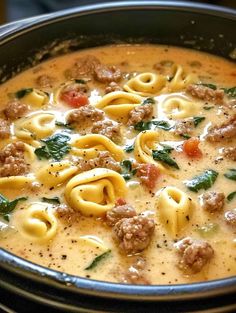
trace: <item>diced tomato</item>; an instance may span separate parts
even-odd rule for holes
[[[116,201],[116,205],[118,206],[125,205],[127,203],[125,199],[121,198],[118,198]]]
[[[198,148],[200,141],[198,138],[194,138],[194,137],[187,140],[183,143],[183,150],[187,156],[192,157],[201,157],[202,155],[202,151]]]
[[[137,171],[136,175],[140,178],[141,182],[149,189],[153,189],[156,185],[157,178],[159,177],[160,173],[157,167],[153,164],[139,164],[137,167]]]
[[[66,102],[69,105],[77,108],[88,104],[88,98],[85,94],[75,90],[70,90],[62,93],[60,97],[62,101]]]

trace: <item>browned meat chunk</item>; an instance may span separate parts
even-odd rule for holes
[[[121,168],[120,163],[116,162],[114,158],[110,156],[109,152],[105,151],[101,152],[99,152],[97,157],[93,159],[88,160],[80,159],[78,160],[77,165],[79,169],[81,172],[90,170],[94,168],[106,168],[119,172],[121,171]]]
[[[100,134],[105,136],[114,141],[117,142],[119,141],[121,137],[120,124],[110,120],[106,120],[102,121],[95,122],[91,130],[92,133]]]
[[[124,218],[117,222],[113,228],[114,233],[116,238],[120,243],[120,247],[128,254],[134,254],[143,250],[149,245],[152,236],[154,231],[155,225],[154,220],[145,216],[139,215],[140,216],[135,216],[131,218]]]
[[[97,109],[91,105],[85,105],[83,106],[82,106],[78,109],[73,110],[68,116],[67,119],[67,121],[69,124],[76,123],[78,126],[86,124],[92,124],[97,121],[102,120],[104,117],[104,112],[100,110]]]
[[[65,74],[67,78],[79,78],[85,76],[89,76],[94,74],[94,71],[97,66],[100,65],[100,61],[95,57],[91,55],[87,55],[89,56],[85,56],[77,60],[73,66],[69,69],[67,70]]]
[[[181,258],[178,265],[181,269],[185,270],[189,270],[194,273],[200,272],[204,265],[206,265],[214,255],[214,251],[210,244],[205,241],[201,240],[194,240],[190,237],[186,237],[175,244],[175,246]]]
[[[112,81],[105,89],[105,92],[106,94],[109,93],[116,91],[121,91],[122,89],[116,82]]]
[[[221,211],[222,210],[224,205],[225,197],[224,193],[212,191],[209,191],[204,194],[202,198],[203,204],[203,209],[207,211],[212,213],[217,211]]]
[[[20,101],[14,100],[7,104],[7,106],[4,111],[5,116],[9,119],[14,120],[18,118],[20,118],[24,116],[28,111],[29,110],[29,106],[25,104],[18,102]]]
[[[153,105],[149,103],[148,103],[144,105],[139,105],[134,108],[134,109],[130,111],[127,124],[129,126],[134,125],[140,122],[148,119],[152,117],[153,111]]]
[[[235,229],[236,231],[236,210],[230,210],[232,211],[227,211],[225,214],[225,219],[228,225],[233,226]]]
[[[74,211],[73,209],[69,207],[65,204],[59,204],[56,209],[56,213],[57,217],[61,219],[62,221],[67,223],[72,224],[79,221],[81,215],[78,211]]]
[[[228,159],[235,161],[236,161],[236,147],[228,147],[230,148],[225,148],[223,151],[223,155]]]
[[[51,76],[44,74],[45,75],[41,75],[36,78],[36,84],[41,88],[52,88],[55,81],[55,78]]]
[[[189,93],[194,97],[198,98],[205,101],[214,102],[218,104],[220,104],[223,102],[224,96],[224,91],[222,90],[214,90],[208,87],[201,85],[189,85],[188,87],[187,85],[186,91]]]
[[[103,65],[99,64],[101,65],[97,65],[94,70],[94,79],[102,83],[118,82],[121,78],[122,77],[121,70],[115,66],[109,66]]]
[[[113,226],[119,221],[124,218],[130,218],[136,216],[137,214],[134,208],[131,206],[127,204],[123,204],[125,205],[117,205],[112,209],[106,212],[106,222],[108,226]]]
[[[194,127],[194,123],[192,119],[186,119],[178,121],[177,121],[175,125],[174,133],[177,135],[187,135],[191,134]]]
[[[87,84],[84,80],[84,83],[81,82],[83,81],[82,79],[80,84],[78,79],[78,82],[76,82],[66,85],[63,89],[62,94],[67,93],[71,91],[75,91],[80,93],[85,94],[87,93],[89,89]]]
[[[209,129],[209,131],[207,137],[206,137],[208,141],[213,142],[218,142],[225,139],[230,139],[236,136],[236,115],[231,118],[231,119],[219,126],[215,126]]]
[[[5,120],[0,118],[0,139],[5,139],[10,137],[10,126],[9,122]]]
[[[24,174],[28,172],[29,166],[25,161],[24,155],[25,147],[23,142],[19,141],[18,142],[12,143],[7,145],[0,153],[0,177],[13,176],[23,175]]]
[[[133,284],[137,285],[138,284],[145,285],[149,285],[150,283],[145,276],[144,270],[146,263],[145,259],[141,257],[138,257],[135,261],[133,265],[130,266],[125,274],[124,278],[123,278],[122,282],[128,284]]]

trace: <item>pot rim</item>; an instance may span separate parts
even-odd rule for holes
[[[181,294],[181,300],[186,299],[194,299],[225,294],[236,291],[236,276],[203,282],[189,284],[167,285],[153,285],[149,286],[137,285],[130,285],[100,281],[81,277],[60,272],[35,264],[0,248],[0,268],[4,269],[19,276],[27,277],[30,280],[46,284],[48,286],[87,295],[110,298],[144,300],[165,300],[173,299],[177,300]],[[25,33],[40,27],[79,16],[115,11],[142,10],[176,10],[186,12],[205,14],[230,19],[236,22],[236,10],[198,3],[183,2],[179,3],[171,1],[164,2],[158,1],[128,1],[126,2],[112,2],[88,5],[31,18],[20,20],[0,27],[0,46],[9,41]]]

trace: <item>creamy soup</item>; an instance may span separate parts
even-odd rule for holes
[[[236,79],[236,65],[222,58],[199,52],[175,47],[148,45],[116,45],[85,50],[52,59],[22,73],[0,86],[0,247],[25,259],[55,270],[93,279],[132,284],[174,284],[198,282],[228,277],[236,275]]]

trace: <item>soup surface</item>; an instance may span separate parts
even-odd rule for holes
[[[218,57],[203,53],[174,47],[147,45],[118,45],[80,51],[53,59],[20,74],[0,87],[0,246],[18,256],[52,269],[92,279],[133,284],[176,284],[210,280],[236,275],[236,69],[236,65]]]

